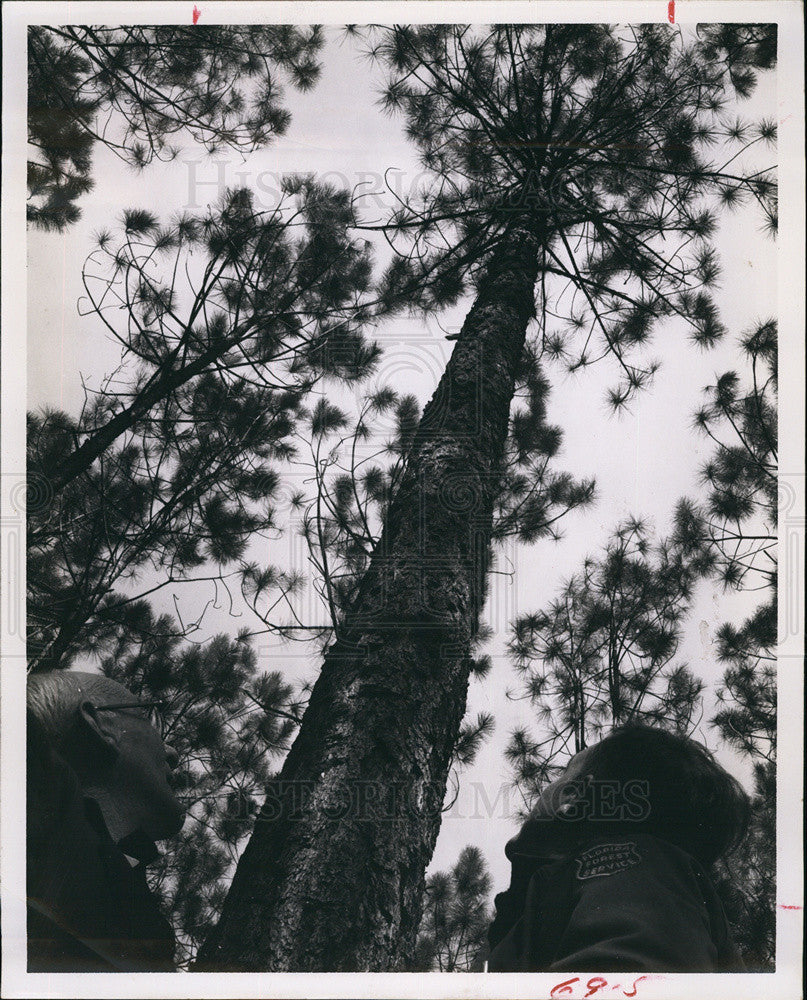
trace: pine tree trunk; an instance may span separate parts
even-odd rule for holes
[[[277,971],[401,971],[414,950],[425,871],[435,847],[452,753],[465,709],[472,641],[483,601],[493,513],[517,367],[534,304],[540,240],[535,233],[518,230],[502,245],[488,269],[434,397],[425,408],[406,469],[378,545],[338,640],[329,648],[297,736],[281,772],[270,787],[250,841],[241,858],[219,922],[200,951],[196,970]]]

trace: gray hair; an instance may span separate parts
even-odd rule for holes
[[[88,700],[98,705],[112,704],[130,699],[135,700],[131,692],[123,686],[101,674],[67,670],[28,675],[27,684],[27,708],[40,724],[48,738],[58,747],[70,733],[76,721],[81,704]]]

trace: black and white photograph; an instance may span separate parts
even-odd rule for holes
[[[8,3],[3,5],[2,788],[3,997],[482,997],[797,998],[801,995],[804,507],[804,130],[802,5],[796,2],[196,3]]]

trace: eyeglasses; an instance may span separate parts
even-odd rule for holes
[[[128,709],[148,709],[148,720],[162,737],[164,734],[164,720],[162,710],[164,706],[164,702],[160,700],[145,702],[135,702],[108,704],[95,706],[97,711],[118,711]]]

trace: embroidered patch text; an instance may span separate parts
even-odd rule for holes
[[[575,860],[578,867],[577,878],[581,880],[595,877],[611,875],[640,863],[641,859],[634,842],[621,842],[617,843],[598,844],[586,850]]]

